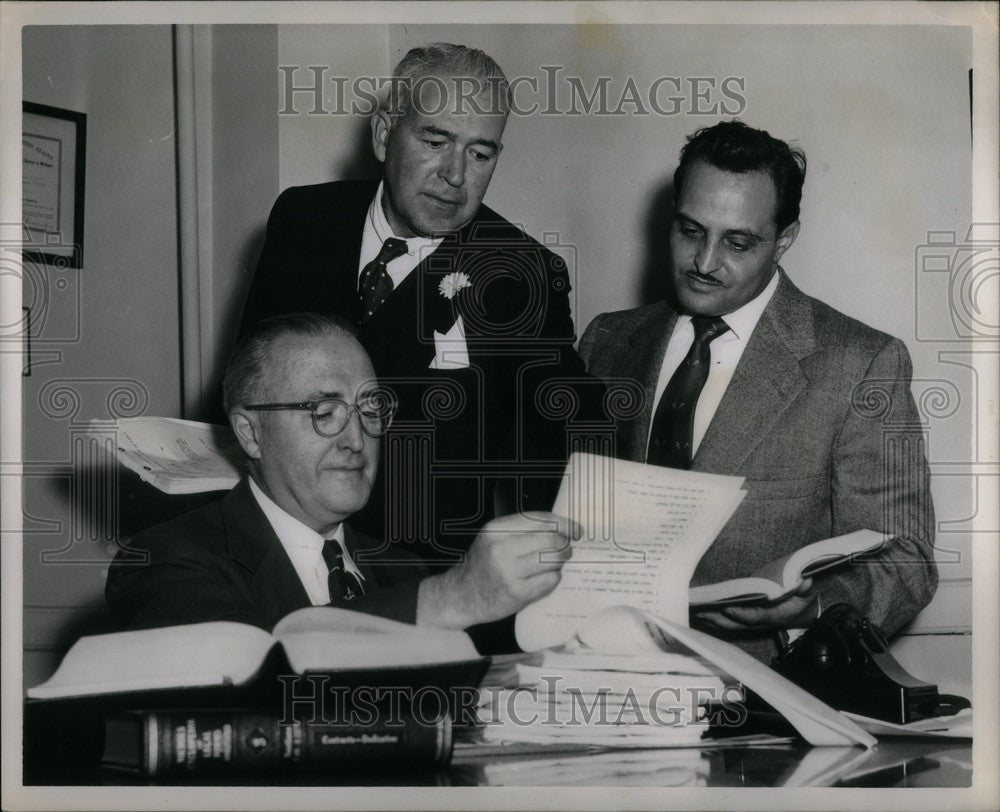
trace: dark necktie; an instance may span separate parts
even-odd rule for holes
[[[388,297],[393,289],[393,283],[387,271],[387,263],[407,252],[407,246],[405,241],[389,237],[384,243],[376,258],[370,262],[363,268],[359,278],[359,285],[358,290],[362,307],[360,323],[367,321],[377,309]]]
[[[709,374],[710,360],[710,342],[730,329],[719,316],[693,316],[692,323],[695,333],[695,338],[687,355],[670,379],[660,399],[652,424],[647,463],[688,470],[692,462],[693,428],[696,404]]]
[[[335,538],[326,539],[323,549],[323,557],[329,570],[328,583],[331,603],[336,604],[345,601],[351,601],[360,595],[364,595],[364,588],[356,576],[345,569],[341,547]]]

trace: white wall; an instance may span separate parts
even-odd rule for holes
[[[109,419],[108,396],[118,387],[136,393],[151,414],[178,414],[180,407],[180,390],[174,134],[171,33],[169,27],[31,27],[23,34],[23,97],[28,100],[87,114],[84,267],[67,275],[79,294],[79,318],[72,308],[60,308],[42,334],[55,338],[79,335],[72,342],[33,341],[33,359],[49,358],[54,362],[35,367],[24,380],[24,461],[30,475],[25,478],[24,599],[25,607],[25,686],[35,682],[54,666],[68,631],[85,615],[102,611],[105,565],[113,551],[102,538],[113,523],[107,511],[128,510],[125,492],[107,493],[100,478],[89,479],[91,461],[73,441],[82,424],[92,418]],[[74,395],[80,399],[75,409],[62,409]]]

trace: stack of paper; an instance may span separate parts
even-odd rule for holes
[[[529,662],[518,663],[510,685],[481,693],[480,720],[484,726],[483,739],[489,742],[575,743],[615,747],[681,747],[699,743],[708,726],[704,708],[710,700],[723,698],[724,685],[714,669],[699,658],[665,653],[638,655],[610,655],[581,648],[542,652]]]
[[[688,616],[688,586],[697,564],[745,496],[742,478],[667,468],[583,453],[572,454],[552,512],[575,519],[583,528],[583,537],[573,542],[573,556],[562,569],[559,585],[548,595],[521,610],[516,617],[516,638],[522,650],[533,651],[562,644],[578,633],[601,608],[625,604],[686,624]]]
[[[668,751],[632,750],[581,754],[562,754],[555,756],[514,759],[502,759],[486,765],[482,771],[485,785],[548,786],[640,786],[671,787],[705,786],[709,775],[709,761],[700,751],[688,749]]]
[[[140,476],[142,480],[169,494],[183,494],[232,489],[239,481],[245,458],[237,440],[228,426],[217,425],[162,417],[144,416],[135,418],[123,418],[110,425],[107,421],[94,421],[91,425],[92,432],[100,441],[111,434],[115,437],[113,449],[119,463]]]

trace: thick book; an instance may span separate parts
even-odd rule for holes
[[[50,680],[27,690],[28,698],[41,700],[249,685],[280,675],[329,674],[339,686],[385,686],[456,685],[477,686],[489,662],[479,655],[466,632],[417,626],[344,609],[326,606],[300,609],[280,620],[271,634],[259,628],[235,622],[219,621],[83,637],[73,645]]]
[[[451,719],[446,712],[427,717],[400,710],[390,718],[374,718],[367,724],[323,723],[284,720],[280,713],[257,708],[195,709],[166,711],[131,711],[112,716],[106,720],[102,766],[150,777],[229,776],[277,772],[314,772],[334,770],[391,770],[443,766],[450,760],[452,745]]]
[[[869,530],[861,530],[848,534],[819,541],[802,548],[787,556],[770,562],[750,576],[689,588],[689,602],[696,606],[775,601],[797,590],[806,578],[850,561],[855,557],[878,550],[885,541],[885,535]]]
[[[95,420],[91,425],[91,432],[100,441],[113,437],[113,451],[119,463],[139,475],[142,480],[168,494],[187,494],[230,489],[238,483],[244,464],[244,454],[229,426],[153,416],[122,418],[112,424]]]

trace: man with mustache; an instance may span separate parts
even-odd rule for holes
[[[494,515],[494,491],[501,477],[514,510],[549,508],[567,456],[566,417],[547,408],[547,393],[584,375],[583,365],[575,351],[566,262],[482,203],[499,158],[510,105],[510,88],[500,66],[485,53],[459,45],[438,43],[409,51],[396,68],[388,97],[371,119],[372,147],[385,169],[383,180],[338,182],[288,189],[277,199],[269,219],[266,240],[243,314],[244,333],[263,316],[294,311],[333,312],[354,322],[381,382],[396,391],[401,405],[369,506],[354,518],[357,526],[389,545],[418,552],[435,570],[460,561],[479,528]],[[512,647],[509,638],[487,645],[491,649]]]
[[[687,140],[674,177],[674,214],[670,234],[674,300],[596,317],[585,333],[579,350],[590,372],[604,379],[634,379],[647,393],[643,411],[618,423],[618,455],[634,461],[746,477],[747,497],[698,565],[692,586],[743,576],[814,541],[867,528],[890,536],[877,558],[855,561],[808,580],[798,592],[774,604],[693,611],[693,622],[734,641],[764,661],[774,655],[773,632],[806,627],[824,607],[843,601],[853,604],[892,635],[932,599],[938,578],[933,556],[933,512],[919,416],[910,391],[912,367],[902,342],[859,322],[802,293],[777,263],[796,239],[806,156],[765,132],[731,120],[700,130]]]

